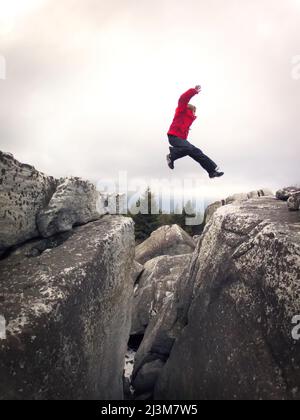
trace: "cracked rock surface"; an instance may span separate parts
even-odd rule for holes
[[[162,370],[155,387],[155,399],[177,400],[228,399],[300,399],[300,343],[292,338],[292,318],[300,312],[300,212],[287,212],[285,203],[270,197],[260,197],[222,207],[216,211],[207,225],[192,258],[188,283],[181,291],[180,295],[185,307],[181,313],[186,314],[186,326],[178,333],[169,358]]]

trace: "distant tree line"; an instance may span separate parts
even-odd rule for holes
[[[137,242],[141,242],[148,238],[153,231],[157,230],[161,226],[177,224],[189,234],[192,236],[201,234],[203,229],[203,225],[187,226],[186,223],[186,217],[194,217],[196,216],[194,208],[191,201],[187,202],[183,207],[182,211],[178,209],[174,210],[169,214],[164,214],[163,210],[159,206],[157,199],[150,189],[149,187],[139,201],[135,204],[135,209],[131,208],[129,211],[128,216],[133,218],[135,225],[135,233]],[[141,211],[136,214],[136,208],[141,209]],[[203,215],[199,215],[201,220]]]

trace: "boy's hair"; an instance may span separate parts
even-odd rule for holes
[[[188,108],[195,112],[196,112],[197,109],[196,106],[192,105],[193,104],[188,104]]]

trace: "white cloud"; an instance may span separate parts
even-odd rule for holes
[[[0,0],[0,34],[3,36],[11,34],[20,20],[44,5],[47,0]]]
[[[299,54],[299,16],[295,12],[295,3],[270,0],[244,2],[213,0],[209,2],[166,0],[141,1],[127,0],[62,0],[32,1],[16,5],[21,1],[1,2],[3,12],[0,17],[10,28],[3,38],[3,52],[7,65],[7,79],[1,82],[0,127],[0,147],[15,154],[17,158],[35,164],[39,169],[57,176],[73,174],[91,178],[100,178],[104,175],[113,176],[120,169],[129,170],[131,177],[171,176],[165,163],[165,155],[168,149],[166,132],[172,120],[179,95],[185,90],[199,83],[203,85],[203,93],[192,100],[198,108],[198,119],[192,128],[190,140],[210,154],[226,171],[226,177],[220,186],[222,192],[236,184],[237,189],[285,184],[299,181],[299,135],[298,116],[300,85],[291,76],[291,57]],[[176,164],[176,176],[202,176],[206,184],[206,174],[192,161],[186,159]]]

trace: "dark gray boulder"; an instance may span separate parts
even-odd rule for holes
[[[273,399],[300,399],[300,341],[295,341],[292,336],[292,318],[300,313],[300,224],[299,213],[287,213],[285,204],[273,198],[261,198],[236,203],[218,209],[205,229],[191,264],[190,279],[186,286],[185,311],[187,315],[187,324],[180,332],[172,348],[170,356],[162,370],[155,387],[155,399],[177,400],[204,399],[214,400]]]
[[[122,381],[125,357],[130,330],[133,289],[132,269],[135,247],[133,220],[129,218],[113,216],[105,216],[100,220],[74,229],[71,236],[59,237],[58,247],[48,248],[45,242],[37,241],[26,246],[0,262],[0,318],[6,321],[6,338],[0,341],[0,399],[26,400],[63,399],[79,400],[84,399],[107,400],[123,398],[123,385]]]
[[[157,359],[144,364],[140,370],[133,383],[134,388],[137,396],[141,396],[147,394],[147,397],[152,396],[153,390],[163,366],[164,366],[164,361]]]

